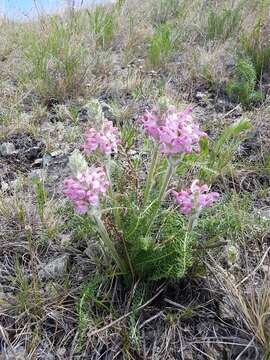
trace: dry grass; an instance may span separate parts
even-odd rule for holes
[[[94,31],[88,18],[92,10],[66,13],[53,18],[47,17],[23,25],[1,19],[0,29],[0,144],[9,140],[16,143],[18,153],[10,158],[0,157],[0,356],[4,359],[18,358],[33,359],[134,359],[238,359],[270,359],[270,343],[269,186],[269,127],[268,69],[255,85],[265,92],[264,102],[256,107],[244,108],[226,96],[226,83],[234,76],[234,65],[242,51],[241,44],[242,35],[249,35],[260,14],[262,2],[269,8],[267,1],[234,1],[234,8],[242,4],[238,26],[240,30],[209,40],[209,3],[198,0],[169,2],[180,11],[163,11],[161,1],[128,1],[121,8],[105,7],[101,17],[95,18],[98,23]],[[164,95],[170,97],[181,109],[185,103],[193,103],[195,115],[209,133],[211,144],[225,127],[242,115],[251,119],[253,128],[241,151],[230,162],[227,171],[215,180],[214,186],[222,191],[224,199],[234,197],[233,206],[219,212],[220,220],[217,227],[226,220],[225,227],[232,230],[222,233],[219,240],[233,246],[237,253],[236,259],[230,259],[226,248],[209,250],[206,267],[195,271],[197,275],[174,284],[151,284],[145,287],[140,282],[127,290],[115,276],[114,268],[104,268],[101,251],[88,221],[74,215],[63,199],[61,185],[63,178],[68,174],[67,157],[80,143],[84,129],[92,124],[85,111],[92,96],[103,102],[105,116],[126,129],[156,98]],[[164,21],[172,27],[175,38],[170,50],[155,69],[149,66],[149,45],[158,25]],[[61,276],[45,280],[38,275],[47,263],[64,255],[68,257],[68,265]],[[41,212],[32,180],[33,174],[37,174],[48,194]],[[219,15],[223,8],[231,7],[231,0],[213,2],[213,8]],[[113,18],[116,25],[111,27],[105,22]],[[230,214],[235,214],[236,224],[234,229]],[[209,224],[205,224],[209,236],[213,235]],[[264,39],[267,44],[269,35],[265,30]],[[135,145],[134,153],[129,156],[136,156],[138,150]],[[36,147],[33,155],[29,156],[29,151]],[[44,61],[40,68],[37,59]],[[219,24],[215,34],[219,34]]]

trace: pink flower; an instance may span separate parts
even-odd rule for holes
[[[177,202],[180,205],[180,209],[183,214],[188,215],[191,211],[200,212],[203,208],[212,206],[215,201],[219,198],[219,194],[216,192],[209,192],[209,187],[206,185],[199,185],[199,180],[194,180],[191,185],[189,189],[179,192],[173,191],[172,192],[175,197]]]
[[[160,143],[160,149],[161,153],[168,156],[178,154],[185,154],[193,152],[191,151],[200,152],[199,142],[201,137],[207,136],[205,132],[200,131],[199,127],[193,120],[191,114],[192,110],[189,106],[184,112],[176,112],[175,108],[172,107],[164,114],[160,116],[155,108],[150,112],[146,112],[142,120],[146,133]]]
[[[99,200],[100,196],[105,195],[107,188],[109,184],[106,178],[106,174],[102,168],[97,168],[93,167],[91,168],[87,168],[83,173],[79,173],[76,177],[68,178],[64,180],[64,195],[70,199],[78,213],[83,214],[87,212],[89,205],[95,206],[99,206]]]
[[[152,137],[156,140],[159,140],[159,126],[161,126],[164,124],[165,120],[165,119],[159,116],[157,112],[156,108],[153,108],[151,112],[147,111],[146,112],[143,116],[143,118],[141,119],[144,125],[145,131]]]
[[[95,128],[90,128],[86,133],[85,142],[83,145],[84,152],[88,155],[97,150],[101,152],[102,154],[109,155],[117,152],[117,147],[120,142],[118,130],[117,128],[113,127],[113,123],[111,121],[105,120],[102,125],[101,131],[97,131]]]

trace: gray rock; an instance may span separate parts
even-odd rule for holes
[[[16,151],[14,144],[9,142],[5,142],[0,145],[0,154],[3,156],[8,156],[14,154]]]
[[[1,181],[0,186],[1,191],[4,192],[8,190],[9,188],[9,186],[7,182]]]
[[[265,221],[269,221],[270,219],[270,209],[269,207],[265,207],[267,208],[259,209],[258,208],[257,213],[260,218]]]
[[[45,167],[48,167],[50,164],[52,160],[52,156],[49,154],[45,154],[42,159],[43,163],[44,168]]]
[[[40,270],[38,274],[41,279],[48,279],[46,280],[60,278],[64,276],[67,270],[69,259],[69,257],[66,253],[65,255],[59,257],[53,260],[48,263]]]
[[[33,164],[34,165],[38,166],[36,165],[42,165],[43,161],[43,159],[41,158],[39,158],[35,160]]]
[[[270,265],[262,265],[261,267],[262,273],[263,271],[265,275],[268,276],[270,275]]]
[[[57,157],[63,155],[63,151],[61,150],[57,150],[52,152],[49,154],[53,157]]]
[[[196,100],[206,100],[208,99],[208,95],[205,93],[201,92],[197,92],[195,95]]]

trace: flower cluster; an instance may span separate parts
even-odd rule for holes
[[[95,128],[90,128],[86,133],[85,143],[82,145],[85,154],[89,155],[94,151],[100,151],[102,154],[109,155],[117,152],[117,147],[120,142],[118,130],[117,128],[113,127],[113,123],[111,121],[105,120],[102,125],[101,131],[97,131]]]
[[[145,129],[148,134],[149,135],[160,143],[160,150],[162,154],[169,156],[177,154],[185,154],[193,152],[191,151],[200,152],[199,142],[200,138],[208,135],[200,130],[199,127],[193,120],[191,115],[192,109],[188,108],[183,112],[177,112],[175,108],[171,107],[161,116],[155,108],[150,112],[146,112],[142,120]]]
[[[177,202],[180,206],[181,212],[186,215],[193,211],[199,213],[204,207],[209,207],[219,198],[219,194],[216,192],[209,192],[209,187],[206,185],[199,185],[199,180],[194,180],[192,183],[190,188],[184,191],[179,192],[173,191],[172,192],[175,197]]]
[[[72,202],[75,208],[78,213],[83,214],[87,212],[89,205],[98,206],[100,196],[105,194],[109,184],[106,178],[106,174],[102,168],[98,168],[92,167],[93,168],[88,168],[84,171],[80,173],[75,177],[65,179],[64,184],[64,195],[68,197]]]

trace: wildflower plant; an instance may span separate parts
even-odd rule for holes
[[[211,192],[208,185],[200,184],[199,180],[194,180],[189,189],[178,192],[173,185],[173,180],[176,176],[176,168],[191,154],[200,154],[200,141],[207,136],[192,119],[192,109],[188,108],[183,112],[178,112],[176,108],[169,105],[167,99],[161,99],[151,111],[147,111],[138,121],[138,131],[141,126],[145,134],[152,140],[153,148],[151,159],[146,166],[147,177],[140,179],[138,161],[132,162],[121,143],[121,132],[109,121],[104,119],[98,128],[88,129],[85,136],[85,142],[81,148],[84,155],[77,149],[70,158],[71,177],[64,181],[64,193],[73,204],[76,212],[81,215],[86,214],[92,218],[99,234],[104,252],[108,257],[112,257],[120,272],[127,279],[150,279],[155,280],[163,278],[174,279],[185,276],[192,265],[195,258],[196,233],[194,229],[204,208],[212,206],[219,196],[217,192]],[[94,159],[98,164],[89,165],[86,159]],[[160,165],[166,163],[166,171],[160,171]],[[113,163],[117,163],[117,172],[113,172]],[[144,163],[139,162],[140,167],[146,168]]]

